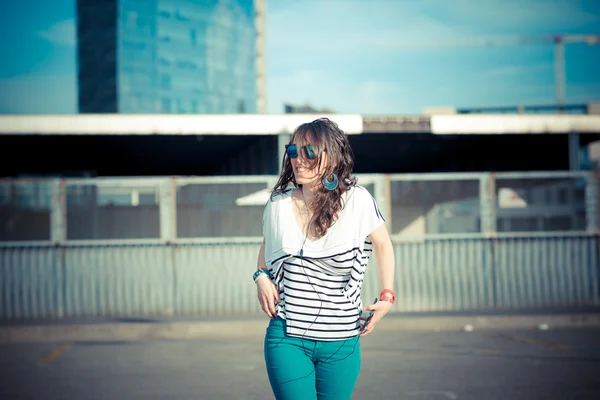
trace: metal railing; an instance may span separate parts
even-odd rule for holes
[[[274,176],[250,176],[246,177],[107,179],[5,180],[0,182],[0,315],[2,319],[100,315],[108,316],[260,313],[254,287],[248,275],[254,270],[260,241],[262,212],[268,191],[276,181]],[[598,246],[598,176],[594,171],[513,173],[381,175],[359,175],[359,183],[371,191],[383,211],[395,246],[397,302],[392,310],[405,312],[548,308],[553,307],[596,307],[600,304]],[[364,284],[363,299],[371,299],[378,291],[375,259],[371,261]]]
[[[0,180],[0,242],[50,242],[54,245],[72,241],[90,240],[94,241],[153,240],[163,243],[205,238],[255,237],[261,235],[261,218],[268,191],[276,181],[275,176],[241,176],[237,177],[78,179],[36,180]],[[359,183],[372,192],[386,216],[388,228],[394,236],[424,238],[439,235],[474,234],[494,235],[501,232],[579,232],[596,233],[598,224],[598,175],[592,171],[559,172],[373,175],[359,175]]]

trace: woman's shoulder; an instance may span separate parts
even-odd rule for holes
[[[355,190],[363,196],[371,196],[371,194],[364,186],[357,184],[354,187]]]
[[[270,205],[289,198],[292,195],[294,188],[286,188],[288,189],[272,191],[269,194],[266,204],[266,207]]]
[[[345,192],[345,196],[347,201],[351,200],[359,205],[364,203],[365,200],[369,200],[373,198],[372,194],[364,187],[360,185],[356,184],[350,188]]]

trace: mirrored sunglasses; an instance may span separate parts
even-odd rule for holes
[[[316,155],[314,150],[312,146],[311,145],[307,145],[301,148],[301,149],[304,153],[304,158],[312,160],[316,159]],[[285,146],[286,148],[286,152],[289,158],[297,158],[299,154],[298,151],[298,146],[294,144],[289,144]]]

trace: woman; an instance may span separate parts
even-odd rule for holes
[[[281,175],[265,207],[263,218],[263,241],[258,258],[258,267],[254,277],[262,310],[271,318],[264,342],[265,361],[271,386],[277,399],[350,399],[361,367],[359,337],[369,334],[393,304],[394,257],[391,242],[376,202],[368,191],[359,185],[352,175],[353,155],[346,135],[333,121],[322,118],[298,127],[287,146]],[[364,308],[360,297],[362,284],[369,257],[374,250],[382,291],[377,302]],[[361,324],[362,309],[374,312],[367,324]]]

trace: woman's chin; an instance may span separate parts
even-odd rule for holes
[[[303,177],[295,176],[295,180],[297,184],[306,186],[310,186],[314,183],[315,179],[313,178],[307,178]]]

